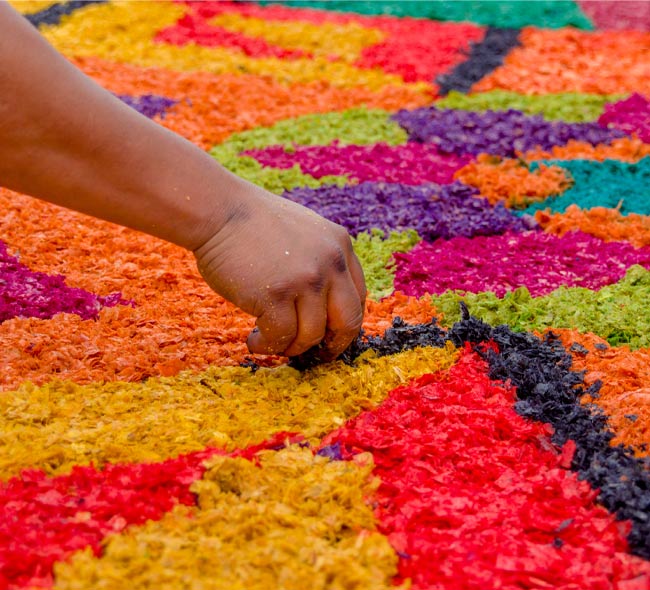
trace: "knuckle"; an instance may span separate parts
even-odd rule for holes
[[[296,285],[285,281],[272,284],[267,287],[267,293],[269,300],[277,302],[286,302],[294,298],[296,294]]]
[[[312,267],[313,268],[304,269],[301,273],[299,281],[301,287],[306,287],[311,291],[319,293],[325,288],[327,281],[327,276],[320,268]]]
[[[265,301],[262,297],[258,296],[253,299],[253,301],[247,307],[246,311],[247,311],[256,318],[258,318],[264,314],[266,307]]]
[[[342,227],[342,232],[339,237],[339,242],[344,251],[349,255],[354,255],[353,242],[351,237],[349,233]]]
[[[308,292],[320,293],[324,290],[328,282],[327,270],[320,264],[311,264],[311,263],[293,273],[290,280],[275,283],[267,288],[267,299],[281,303],[286,303],[295,299],[302,293]]]
[[[335,224],[334,227],[334,234],[338,241],[343,245],[351,244],[350,236],[347,230],[341,225]]]
[[[334,269],[339,273],[343,273],[348,270],[347,257],[343,249],[338,247],[332,249],[330,256],[331,263]]]

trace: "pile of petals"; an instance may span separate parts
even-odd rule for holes
[[[49,275],[31,270],[8,252],[6,245],[0,241],[0,314],[0,323],[15,317],[30,317],[48,319],[59,313],[74,313],[85,319],[97,318],[100,308],[128,304],[128,301],[123,300],[120,293],[113,293],[106,296],[101,296],[66,285],[64,276],[58,275]]]
[[[0,584],[12,584],[18,587],[47,586],[52,584],[51,570],[55,562],[61,560],[77,550],[90,546],[96,555],[101,551],[100,542],[108,533],[118,533],[128,525],[142,523],[149,519],[158,519],[176,504],[191,505],[195,502],[188,486],[202,474],[201,462],[210,456],[208,452],[155,464],[113,466],[100,472],[90,467],[76,467],[70,475],[49,478],[39,471],[26,472],[2,485],[0,492],[3,507],[0,511],[0,538],[11,539],[11,543],[3,542],[0,548]]]
[[[563,328],[576,329],[584,333],[594,333],[605,339],[613,346],[626,345],[633,349],[650,347],[650,317],[646,312],[647,302],[650,297],[650,272],[640,266],[631,266],[624,278],[597,291],[580,287],[560,287],[545,296],[532,297],[527,288],[523,287],[505,293],[501,298],[491,292],[471,293],[447,292],[441,295],[432,297],[432,304],[442,315],[444,325],[450,325],[460,317],[459,304],[466,303],[474,315],[493,325],[507,325],[518,331],[541,331],[547,329]]]
[[[387,538],[377,531],[373,511],[367,500],[376,488],[376,481],[368,477],[372,466],[332,461],[298,445],[261,452],[252,462],[241,457],[215,457],[209,460],[204,477],[190,488],[197,497],[197,508],[180,506],[159,520],[128,528],[122,535],[108,537],[104,542],[105,554],[99,559],[88,551],[76,553],[69,561],[56,564],[56,588],[71,589],[81,584],[90,588],[100,581],[110,579],[116,586],[134,588],[183,588],[189,579],[195,588],[239,588],[249,590],[268,590],[272,588],[383,590],[395,589],[392,580],[396,572],[397,557]]]
[[[650,352],[647,348],[633,351],[626,347],[611,347],[602,339],[592,334],[582,334],[576,330],[553,330],[561,337],[565,348],[571,352],[573,359],[573,368],[577,371],[585,371],[584,381],[588,385],[601,384],[597,392],[584,395],[581,401],[585,404],[594,404],[603,409],[608,417],[608,423],[616,435],[612,442],[632,448],[638,457],[648,457],[650,453],[647,442],[650,425],[650,409],[645,402],[648,391],[646,384],[650,376]]]
[[[119,533],[129,525],[142,524],[149,520],[158,520],[176,505],[193,506],[197,500],[190,490],[191,484],[200,479],[205,470],[204,462],[212,456],[226,454],[216,449],[208,449],[156,463],[110,465],[100,471],[92,467],[75,467],[70,474],[50,478],[40,470],[28,470],[0,485],[0,538],[12,540],[0,545],[0,583],[7,587],[48,587],[52,585],[52,569],[55,563],[68,557],[77,550],[89,548],[94,555],[102,554],[101,542],[109,534]],[[250,459],[261,449],[281,446],[287,437],[282,433],[268,441],[232,454]]]
[[[589,0],[579,0],[578,3],[586,15],[597,27],[602,29],[623,30],[631,30],[650,31],[650,5],[644,0],[631,0],[624,2],[593,2]]]
[[[393,117],[408,133],[412,141],[436,144],[443,152],[459,154],[476,154],[485,153],[506,157],[512,157],[519,153],[539,147],[546,149],[565,144],[572,140],[584,141],[593,144],[608,143],[617,138],[624,137],[625,133],[617,129],[608,129],[596,123],[566,123],[558,121],[547,121],[540,115],[527,115],[517,110],[476,112],[430,107],[424,107],[412,110],[401,110]]]
[[[606,95],[639,92],[645,94],[650,93],[650,80],[647,76],[647,53],[650,45],[648,33],[636,30],[585,32],[568,27],[555,30],[525,26],[520,35],[521,46],[514,49],[505,57],[503,65],[474,85],[471,92],[480,92],[498,89],[538,95],[552,93],[575,92]],[[616,6],[624,3],[606,2],[610,6]]]
[[[520,219],[511,214],[502,204],[490,205],[486,199],[479,198],[477,190],[457,183],[442,186],[434,185],[411,186],[395,184],[365,182],[354,186],[326,186],[315,189],[300,188],[284,193],[284,197],[308,207],[327,218],[343,226],[353,235],[376,228],[383,230],[399,230],[414,229],[424,239],[432,241],[440,237],[447,239],[456,236],[490,235],[502,233],[507,230],[519,231],[528,228],[528,221]]]
[[[637,162],[631,164],[615,160],[606,160],[602,162],[583,160],[534,162],[531,167],[533,171],[540,166],[551,165],[561,167],[572,180],[572,186],[560,195],[528,206],[523,212],[531,215],[537,211],[549,209],[553,212],[563,212],[570,206],[574,204],[586,210],[596,207],[606,207],[619,211],[624,215],[634,213],[650,215],[650,157],[646,156]]]
[[[597,207],[587,210],[580,209],[577,205],[570,205],[564,213],[551,213],[538,211],[535,216],[536,222],[547,232],[559,235],[578,230],[595,236],[604,241],[626,241],[637,247],[650,246],[650,217],[631,213],[623,216],[618,210],[601,207]]]
[[[650,586],[650,313],[650,37],[644,5],[576,0],[425,2],[402,0],[117,1],[9,0],[65,58],[124,104],[186,139],[232,173],[344,226],[366,276],[367,300],[362,331],[337,360],[323,364],[318,346],[291,358],[250,354],[245,341],[256,320],[215,293],[201,278],[192,253],[159,239],[0,188],[0,339],[3,344],[0,415],[0,590],[126,588],[370,590],[522,590],[648,590]]]
[[[463,59],[470,42],[481,40],[485,28],[469,22],[457,22],[443,23],[414,18],[397,19],[383,16],[362,16],[367,10],[353,16],[337,13],[336,2],[309,2],[308,8],[302,0],[298,2],[299,13],[272,1],[267,7],[250,3],[242,7],[237,3],[209,0],[192,5],[193,12],[175,26],[162,32],[159,39],[182,45],[194,42],[208,46],[233,47],[252,55],[262,56],[299,46],[331,61],[345,60],[352,61],[359,70],[381,70],[400,76],[405,82],[430,81]],[[360,55],[345,49],[354,28],[363,41]],[[345,1],[339,8],[357,13],[358,3]],[[402,14],[402,7],[398,6],[389,9],[388,14]],[[281,59],[297,59],[296,53],[285,52]],[[420,12],[416,4],[410,3],[416,14]],[[320,34],[313,34],[317,28],[312,25],[320,25]],[[382,14],[375,9],[369,10],[370,14]],[[321,29],[326,29],[329,34],[323,35]],[[290,34],[282,35],[288,28]],[[339,42],[332,44],[332,37]],[[266,38],[267,44],[259,43]],[[231,25],[237,21],[237,28]],[[433,45],[437,51],[430,51]]]
[[[345,175],[357,181],[375,181],[413,185],[427,183],[450,183],[456,171],[469,162],[468,156],[441,153],[435,145],[412,143],[402,146],[390,146],[380,143],[372,146],[340,145],[336,142],[330,146],[297,147],[287,148],[280,146],[274,146],[261,150],[246,151],[242,155],[252,156],[263,165],[279,168],[290,168],[297,164],[303,173],[319,178],[328,175]]]
[[[629,134],[636,134],[638,138],[645,142],[650,142],[650,100],[639,94],[635,93],[625,100],[612,104],[606,105],[603,113],[598,120],[599,124],[610,127],[619,129]]]
[[[525,163],[517,159],[504,159],[486,154],[481,154],[472,162],[457,172],[455,178],[464,183],[479,189],[481,196],[487,198],[493,204],[502,200],[507,207],[521,207],[533,202],[546,199],[551,196],[558,195],[565,191],[572,183],[567,173],[558,166],[538,166],[531,170]]]
[[[165,111],[175,105],[178,101],[163,96],[151,95],[132,96],[126,95],[118,95],[117,97],[123,102],[149,118],[159,115],[164,119]]]
[[[614,140],[609,144],[600,144],[595,146],[585,142],[572,140],[563,146],[555,146],[549,150],[536,149],[523,153],[523,159],[528,162],[540,160],[573,160],[580,159],[601,162],[610,159],[631,163],[637,162],[650,155],[650,144],[642,142],[640,139],[628,137]]]
[[[627,555],[624,537],[628,528],[594,503],[595,492],[588,485],[564,469],[572,462],[571,444],[562,449],[539,443],[550,435],[549,426],[522,419],[513,408],[515,389],[488,380],[486,363],[469,353],[446,374],[428,375],[394,392],[376,411],[363,413],[326,439],[331,448],[338,444],[343,458],[370,452],[375,465],[374,473],[382,481],[376,502],[380,528],[389,538],[399,557],[400,580],[411,579],[414,589],[423,590],[427,588],[521,587],[586,588],[607,587],[614,580],[623,584],[637,577],[647,580],[650,568],[645,561]]]
[[[466,94],[456,91],[452,91],[444,98],[435,102],[438,108],[455,109],[474,111],[500,111],[515,109],[530,115],[540,114],[547,120],[559,120],[567,122],[583,122],[596,121],[603,112],[604,105],[620,99],[622,95],[604,95],[570,92],[541,95],[528,95],[502,90],[492,90],[487,92]]]
[[[468,92],[474,84],[502,64],[505,56],[509,53],[511,49],[519,44],[519,30],[511,28],[501,28],[489,27],[481,43],[472,43],[470,53],[467,60],[460,63],[449,73],[438,77],[437,81],[440,86],[440,93],[445,95],[452,91]]]
[[[395,282],[397,288],[410,295],[441,294],[449,290],[476,292],[492,292],[500,296],[521,286],[526,286],[533,296],[545,295],[562,285],[597,289],[620,280],[630,265],[638,264],[650,269],[650,247],[637,249],[625,242],[604,242],[592,236],[579,232],[568,233],[561,237],[535,231],[516,233],[509,232],[494,236],[477,236],[472,239],[460,237],[428,243],[421,243],[408,253],[396,254],[397,266]]]

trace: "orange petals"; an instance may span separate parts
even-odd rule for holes
[[[576,205],[570,205],[564,213],[550,214],[539,210],[535,216],[537,221],[545,231],[561,236],[570,231],[581,231],[597,237],[605,241],[626,241],[637,247],[650,246],[650,217],[636,214],[630,214],[624,217],[618,210],[598,207],[587,210],[582,210]]]
[[[604,410],[608,418],[610,427],[616,435],[611,445],[623,444],[633,448],[638,456],[650,456],[650,450],[647,446],[650,436],[650,389],[647,385],[650,381],[650,349],[639,349],[633,352],[626,346],[610,348],[606,341],[592,334],[582,334],[573,330],[551,329],[552,332],[559,335],[563,344],[573,354],[573,370],[586,371],[585,382],[589,386],[600,379],[602,386],[597,396],[584,395],[582,399],[583,403],[595,404]]]
[[[555,146],[549,151],[538,149],[527,152],[520,157],[529,162],[537,160],[556,159],[564,160],[583,159],[602,161],[609,159],[613,159],[632,163],[636,162],[650,154],[650,144],[645,143],[637,138],[620,138],[612,141],[610,145],[602,144],[595,146],[588,143],[574,140],[570,140],[566,145]]]
[[[368,300],[366,308],[366,314],[363,326],[364,331],[370,335],[383,334],[387,328],[391,326],[393,317],[399,317],[410,324],[429,323],[434,316],[439,316],[429,297],[418,299],[414,297],[405,295],[399,291],[394,294],[378,302]]]
[[[476,187],[480,192],[482,197],[487,198],[492,205],[502,201],[508,207],[524,207],[532,202],[544,200],[550,196],[561,193],[570,186],[570,181],[562,169],[556,166],[542,166],[537,170],[531,172],[526,164],[519,160],[511,159],[504,159],[486,154],[480,154],[476,160],[455,173],[454,178],[466,184]]]
[[[472,92],[483,92],[495,89],[501,89],[536,95],[549,93],[578,92],[597,94],[619,94],[629,92],[650,93],[650,78],[647,57],[650,52],[650,33],[635,31],[586,32],[571,28],[553,30],[528,27],[523,29],[520,38],[522,46],[514,49],[505,59],[502,66],[473,86]]]
[[[268,126],[280,120],[307,114],[341,111],[360,106],[390,110],[423,106],[431,102],[433,96],[405,86],[386,86],[376,91],[360,86],[338,87],[326,81],[319,81],[286,85],[266,76],[225,74],[220,75],[201,72],[179,72],[157,68],[116,63],[93,57],[79,57],[72,60],[74,64],[104,87],[117,94],[155,94],[178,100],[178,104],[168,110],[164,118],[157,117],[156,121],[205,149],[222,142],[231,134],[261,126]]]

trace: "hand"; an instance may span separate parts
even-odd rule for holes
[[[248,337],[248,348],[253,353],[295,356],[322,342],[324,360],[332,360],[343,352],[360,331],[364,310],[366,291],[362,268],[352,248],[351,240],[344,229],[301,206],[247,183],[237,201],[237,208],[211,238],[194,251],[199,270],[206,281],[215,291],[245,311],[257,317],[257,327]]]
[[[297,355],[324,340],[324,356],[335,357],[343,351],[360,330],[365,296],[363,273],[345,231],[304,208],[269,193],[234,176],[201,149],[135,112],[81,73],[53,49],[33,27],[4,2],[0,2],[0,177],[5,187],[146,232],[193,251],[205,280],[219,293],[257,318],[258,331],[248,337],[251,352]]]

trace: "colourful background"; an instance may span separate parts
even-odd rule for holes
[[[650,577],[650,2],[480,1],[99,2],[10,1],[71,62],[131,107],[200,146],[231,171],[346,226],[366,272],[369,295],[363,338],[344,360],[300,372],[283,358],[249,356],[244,341],[254,321],[212,292],[200,279],[191,254],[170,244],[0,188],[0,381],[0,589],[38,588],[345,589],[649,589]]]

